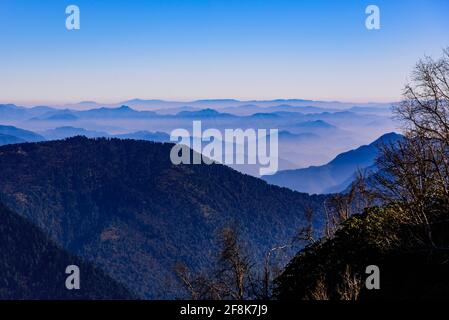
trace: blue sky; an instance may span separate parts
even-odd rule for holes
[[[449,46],[449,0],[323,1],[251,0],[196,1],[190,0],[119,1],[93,0],[0,0],[0,102],[11,102],[29,104],[77,102],[83,100],[110,102],[134,98],[152,98],[178,100],[209,98],[265,99],[280,98],[297,98],[354,101],[389,101],[399,99],[402,88],[416,61],[424,55],[439,56],[443,47]],[[371,31],[365,28],[365,7],[371,3],[379,6],[381,14],[381,30]],[[81,30],[71,31],[65,29],[65,7],[71,4],[79,6],[81,13]]]

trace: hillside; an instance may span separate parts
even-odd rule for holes
[[[10,207],[40,227],[62,247],[98,265],[114,279],[127,284],[131,290],[146,298],[163,298],[174,297],[177,285],[172,270],[175,263],[182,262],[196,270],[208,266],[214,256],[217,232],[221,227],[236,224],[241,228],[243,239],[254,249],[254,255],[259,261],[268,249],[291,240],[298,228],[305,224],[304,212],[307,207],[315,211],[314,224],[319,227],[322,222],[321,210],[324,197],[307,195],[270,185],[259,179],[243,175],[223,165],[172,165],[169,156],[172,145],[142,141],[111,139],[91,139],[76,137],[68,140],[5,146],[0,148],[0,198]]]
[[[436,242],[434,248],[425,242],[427,231],[424,225],[410,224],[402,207],[405,204],[394,204],[381,207],[368,208],[361,214],[357,214],[346,220],[333,238],[318,241],[303,250],[290,262],[276,282],[276,297],[281,300],[296,300],[321,299],[341,300],[354,299],[368,300],[375,299],[398,300],[410,300],[449,299],[449,281],[447,277],[449,266],[447,262],[449,258],[448,250],[449,238],[447,233],[448,223],[447,217],[448,207],[447,199],[434,199],[434,203],[428,204],[427,213],[432,220],[431,231]],[[380,290],[367,290],[364,284],[366,277],[365,268],[370,265],[377,265],[380,270]]]
[[[12,136],[28,142],[34,142],[45,141],[44,137],[31,131],[26,130],[11,126],[0,125],[0,134]]]
[[[26,141],[20,138],[14,136],[2,134],[0,134],[0,146],[5,145],[19,143],[27,142]]]
[[[142,140],[158,142],[169,142],[170,140],[170,135],[164,132],[157,132],[141,131],[137,131],[139,132],[134,132],[123,134],[113,136],[120,139],[127,139]]]
[[[380,145],[392,143],[399,139],[403,136],[393,133],[389,133],[384,135],[372,143],[344,153],[340,154],[327,164],[322,166],[314,166],[302,169],[280,171],[274,175],[270,176],[264,176],[263,179],[272,184],[285,187],[302,192],[306,192],[312,194],[317,194],[329,192],[342,192],[353,181],[352,178],[357,171],[373,166],[378,155]]]
[[[87,130],[83,128],[79,128],[68,126],[63,127],[58,127],[54,129],[50,129],[43,132],[42,131],[42,135],[48,140],[55,140],[67,138],[77,136],[84,136],[90,138],[104,137],[108,137],[109,135],[108,133],[100,131]]]
[[[0,251],[2,255],[0,262],[0,299],[122,299],[129,299],[135,297],[127,289],[106,275],[99,269],[57,247],[55,243],[47,238],[44,233],[28,221],[0,204]],[[68,265],[77,265],[80,269],[80,290],[67,290],[65,286],[66,275],[65,270]]]

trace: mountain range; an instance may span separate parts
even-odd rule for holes
[[[87,129],[68,126],[63,127],[58,127],[54,129],[50,129],[42,132],[41,134],[48,140],[56,140],[68,138],[78,136],[83,136],[89,138],[101,138],[99,137],[112,138],[127,139],[142,140],[160,142],[170,142],[170,136],[166,133],[162,132],[158,132],[140,131],[113,135],[106,132],[91,130],[87,130]]]
[[[328,162],[339,154],[370,142],[384,133],[396,130],[393,123],[388,118],[389,109],[386,104],[359,104],[332,103],[296,99],[290,100],[255,101],[244,104],[238,100],[219,99],[195,101],[192,107],[180,103],[173,105],[165,101],[151,100],[151,107],[139,106],[144,100],[130,100],[128,104],[99,105],[91,101],[85,101],[79,106],[70,105],[57,107],[39,106],[28,108],[8,104],[0,105],[0,124],[32,131],[39,135],[38,140],[19,137],[12,133],[2,133],[8,136],[0,138],[0,144],[62,139],[79,135],[93,138],[100,137],[128,139],[139,139],[151,141],[168,142],[170,133],[174,130],[180,128],[191,131],[193,121],[200,120],[203,129],[216,129],[223,133],[227,129],[279,129],[279,170],[289,170],[320,165]],[[239,165],[232,167],[240,172],[259,177],[259,171],[256,166]]]
[[[378,139],[370,144],[340,154],[327,164],[320,166],[313,166],[302,169],[288,170],[280,171],[273,175],[269,176],[264,176],[263,179],[272,184],[311,194],[315,194],[335,193],[343,191],[351,184],[357,171],[365,169],[370,167],[374,171],[375,161],[379,154],[379,147],[386,144],[390,144],[403,138],[401,135],[394,133],[389,133],[382,136]]]
[[[14,141],[17,141],[13,143],[20,142],[35,142],[44,141],[45,139],[44,137],[34,132],[22,129],[12,126],[6,126],[0,125],[0,135],[3,135],[3,141],[6,142],[10,141],[9,144],[10,143]],[[7,144],[8,143],[3,143],[3,144]]]
[[[183,112],[197,112],[203,110],[212,110],[239,116],[248,116],[257,113],[269,113],[284,112],[308,114],[314,114],[326,112],[331,113],[346,111],[369,114],[386,114],[390,112],[389,104],[362,104],[301,100],[244,101],[232,100],[202,100],[190,102],[173,102],[157,100],[143,100],[135,99],[114,104],[104,105],[93,102],[85,102],[62,106],[45,106],[25,107],[12,104],[0,104],[0,119],[33,119],[37,120],[52,119],[71,119],[99,117],[114,117],[118,112],[123,117],[147,117],[179,114]]]
[[[150,110],[174,108],[187,107],[199,108],[201,109],[206,107],[215,108],[243,107],[255,105],[265,107],[279,106],[280,105],[308,107],[308,106],[324,108],[334,108],[339,109],[359,106],[373,108],[383,108],[388,107],[392,103],[357,103],[333,101],[322,101],[302,99],[284,99],[262,100],[248,100],[226,99],[208,99],[189,101],[170,101],[155,99],[131,99],[129,100],[113,103],[104,104],[93,101],[83,101],[79,103],[68,104],[63,107],[79,109],[80,108],[94,108],[106,105],[110,107],[114,107],[122,105],[127,105],[131,107],[142,108]]]

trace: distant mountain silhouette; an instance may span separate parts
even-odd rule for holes
[[[70,126],[63,126],[65,127],[60,127],[42,132],[42,135],[48,140],[64,139],[67,138],[77,136],[84,136],[90,138],[103,137],[107,137],[110,135],[106,132],[87,130],[83,128],[78,128]]]
[[[137,131],[139,132],[134,132],[125,134],[115,135],[114,137],[121,139],[127,139],[142,140],[158,142],[169,142],[170,140],[170,135],[166,133],[162,132]]]
[[[162,132],[157,132],[141,131],[122,134],[112,135],[106,132],[89,130],[83,128],[79,128],[68,126],[64,126],[44,131],[42,134],[47,140],[55,140],[68,138],[78,136],[83,136],[89,138],[112,137],[123,139],[127,139],[142,140],[158,142],[170,142],[170,135],[166,133]]]
[[[280,115],[279,115],[275,113],[268,113],[260,112],[251,115],[250,118],[263,119],[273,119],[280,118]]]
[[[223,165],[173,165],[169,157],[172,144],[120,139],[91,139],[77,137],[65,140],[4,146],[0,148],[0,197],[6,205],[42,229],[64,249],[100,267],[115,280],[123,284],[143,298],[172,298],[176,296],[177,282],[172,270],[176,262],[183,262],[194,270],[209,266],[214,258],[216,233],[221,227],[237,224],[241,230],[243,240],[252,248],[257,261],[261,261],[269,249],[281,243],[288,243],[305,222],[304,213],[308,207],[315,211],[314,224],[321,227],[323,218],[322,205],[325,197],[308,195],[269,185],[262,180],[241,174]],[[23,234],[23,229],[16,229],[17,234]]]
[[[58,121],[74,121],[79,119],[75,114],[71,113],[70,113],[60,112],[62,113],[57,113],[44,118],[41,120]]]
[[[2,255],[0,262],[0,299],[53,299],[130,299],[134,297],[124,286],[119,284],[99,269],[77,257],[61,249],[40,230],[29,221],[8,209],[0,202],[0,251]],[[66,275],[65,270],[68,265],[77,265],[80,269],[80,290],[68,290],[65,286]]]
[[[52,109],[32,117],[29,115],[31,121],[42,121],[40,120],[47,121],[73,121],[78,120],[78,116],[76,115],[76,111],[68,109]]]
[[[302,192],[306,192],[312,194],[316,193],[339,192],[348,187],[358,169],[364,169],[374,165],[375,160],[379,153],[379,145],[386,144],[394,142],[402,138],[401,134],[389,133],[384,135],[372,143],[344,153],[339,155],[327,164],[322,166],[314,166],[302,169],[280,171],[274,175],[268,176],[264,176],[263,179],[272,184],[285,187]]]
[[[45,138],[42,136],[33,132],[26,130],[14,127],[15,126],[6,126],[0,125],[0,134],[11,136],[15,137],[24,141],[30,142],[34,142],[45,141]]]
[[[333,129],[337,127],[322,120],[315,120],[313,121],[309,121],[301,122],[295,125],[295,127],[301,128],[314,129]]]
[[[260,106],[256,104],[247,104],[249,105],[244,105],[224,108],[220,111],[226,112],[237,115],[252,115],[258,113],[288,113],[300,115],[312,113],[316,113],[328,111],[338,111],[335,109],[323,108],[311,106],[294,106],[285,104],[264,106]]]
[[[26,142],[24,139],[18,138],[14,136],[2,134],[0,134],[0,146],[10,144],[21,143]]]
[[[77,115],[81,118],[116,118],[120,119],[127,118],[144,118],[153,117],[157,115],[155,112],[147,111],[138,111],[133,109],[128,106],[124,105],[116,108],[108,108],[104,107],[100,108],[77,112]]]
[[[3,120],[7,119],[8,120],[24,120],[41,115],[54,109],[44,106],[37,106],[29,108],[24,108],[26,107],[19,106],[12,104],[0,104],[0,119]]]
[[[77,103],[71,104],[69,104],[63,105],[67,108],[97,108],[101,105],[100,104],[94,101],[82,101]]]
[[[194,111],[182,111],[176,114],[176,117],[189,118],[207,118],[230,117],[234,117],[233,115],[226,113],[222,113],[212,109],[202,109],[204,110]]]
[[[319,138],[319,136],[313,133],[300,133],[296,134],[286,130],[281,130],[283,131],[279,131],[278,134],[279,139],[288,140],[298,141],[299,140],[307,140]]]
[[[180,112],[187,111],[191,111],[189,112],[196,111],[200,111],[200,109],[188,106],[183,106],[181,107],[170,108],[162,109],[153,110],[158,114],[163,115],[175,115]]]
[[[76,110],[66,109],[53,109],[47,112],[36,117],[32,118],[32,120],[50,121],[58,121],[65,120],[72,121],[80,119],[124,119],[151,118],[157,116],[156,112],[148,111],[138,111],[133,109],[128,106],[123,105],[119,107],[103,107],[80,111]]]
[[[152,99],[148,100],[142,99],[133,99],[113,104],[114,106],[125,105],[138,108],[143,108],[149,110],[155,110],[165,108],[175,108],[188,105],[197,108],[216,108],[220,109],[245,106],[248,105],[256,105],[264,108],[282,105],[286,105],[294,107],[312,107],[337,109],[348,108],[356,106],[382,107],[390,104],[384,103],[367,103],[363,104],[357,103],[346,103],[335,101],[319,101],[300,99],[285,99],[263,100],[249,100],[223,99],[211,99],[191,101],[168,101]],[[316,110],[311,111],[316,113]]]
[[[25,115],[26,111],[25,109],[17,106],[13,104],[0,104],[0,118],[3,119],[19,119],[23,117]]]

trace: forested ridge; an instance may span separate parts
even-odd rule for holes
[[[71,254],[60,248],[35,226],[24,218],[13,212],[0,203],[0,250],[1,254],[0,265],[0,299],[61,299],[65,300],[76,299],[133,299],[137,298],[123,285],[118,283],[108,276],[99,268]],[[79,290],[68,290],[64,284],[68,276],[65,272],[68,265],[76,265],[82,270]]]
[[[76,137],[65,140],[4,146],[0,148],[0,199],[9,207],[39,227],[61,247],[97,265],[118,282],[124,283],[141,297],[150,298],[173,298],[180,295],[179,282],[174,271],[175,266],[181,262],[193,270],[201,270],[210,266],[215,258],[217,234],[223,227],[238,226],[243,239],[252,249],[251,254],[259,265],[268,250],[277,245],[291,241],[298,229],[306,225],[305,212],[310,209],[317,212],[312,221],[317,227],[323,223],[322,206],[324,196],[311,196],[270,185],[259,179],[239,173],[223,165],[172,165],[169,156],[172,144],[153,143],[145,141]]]

